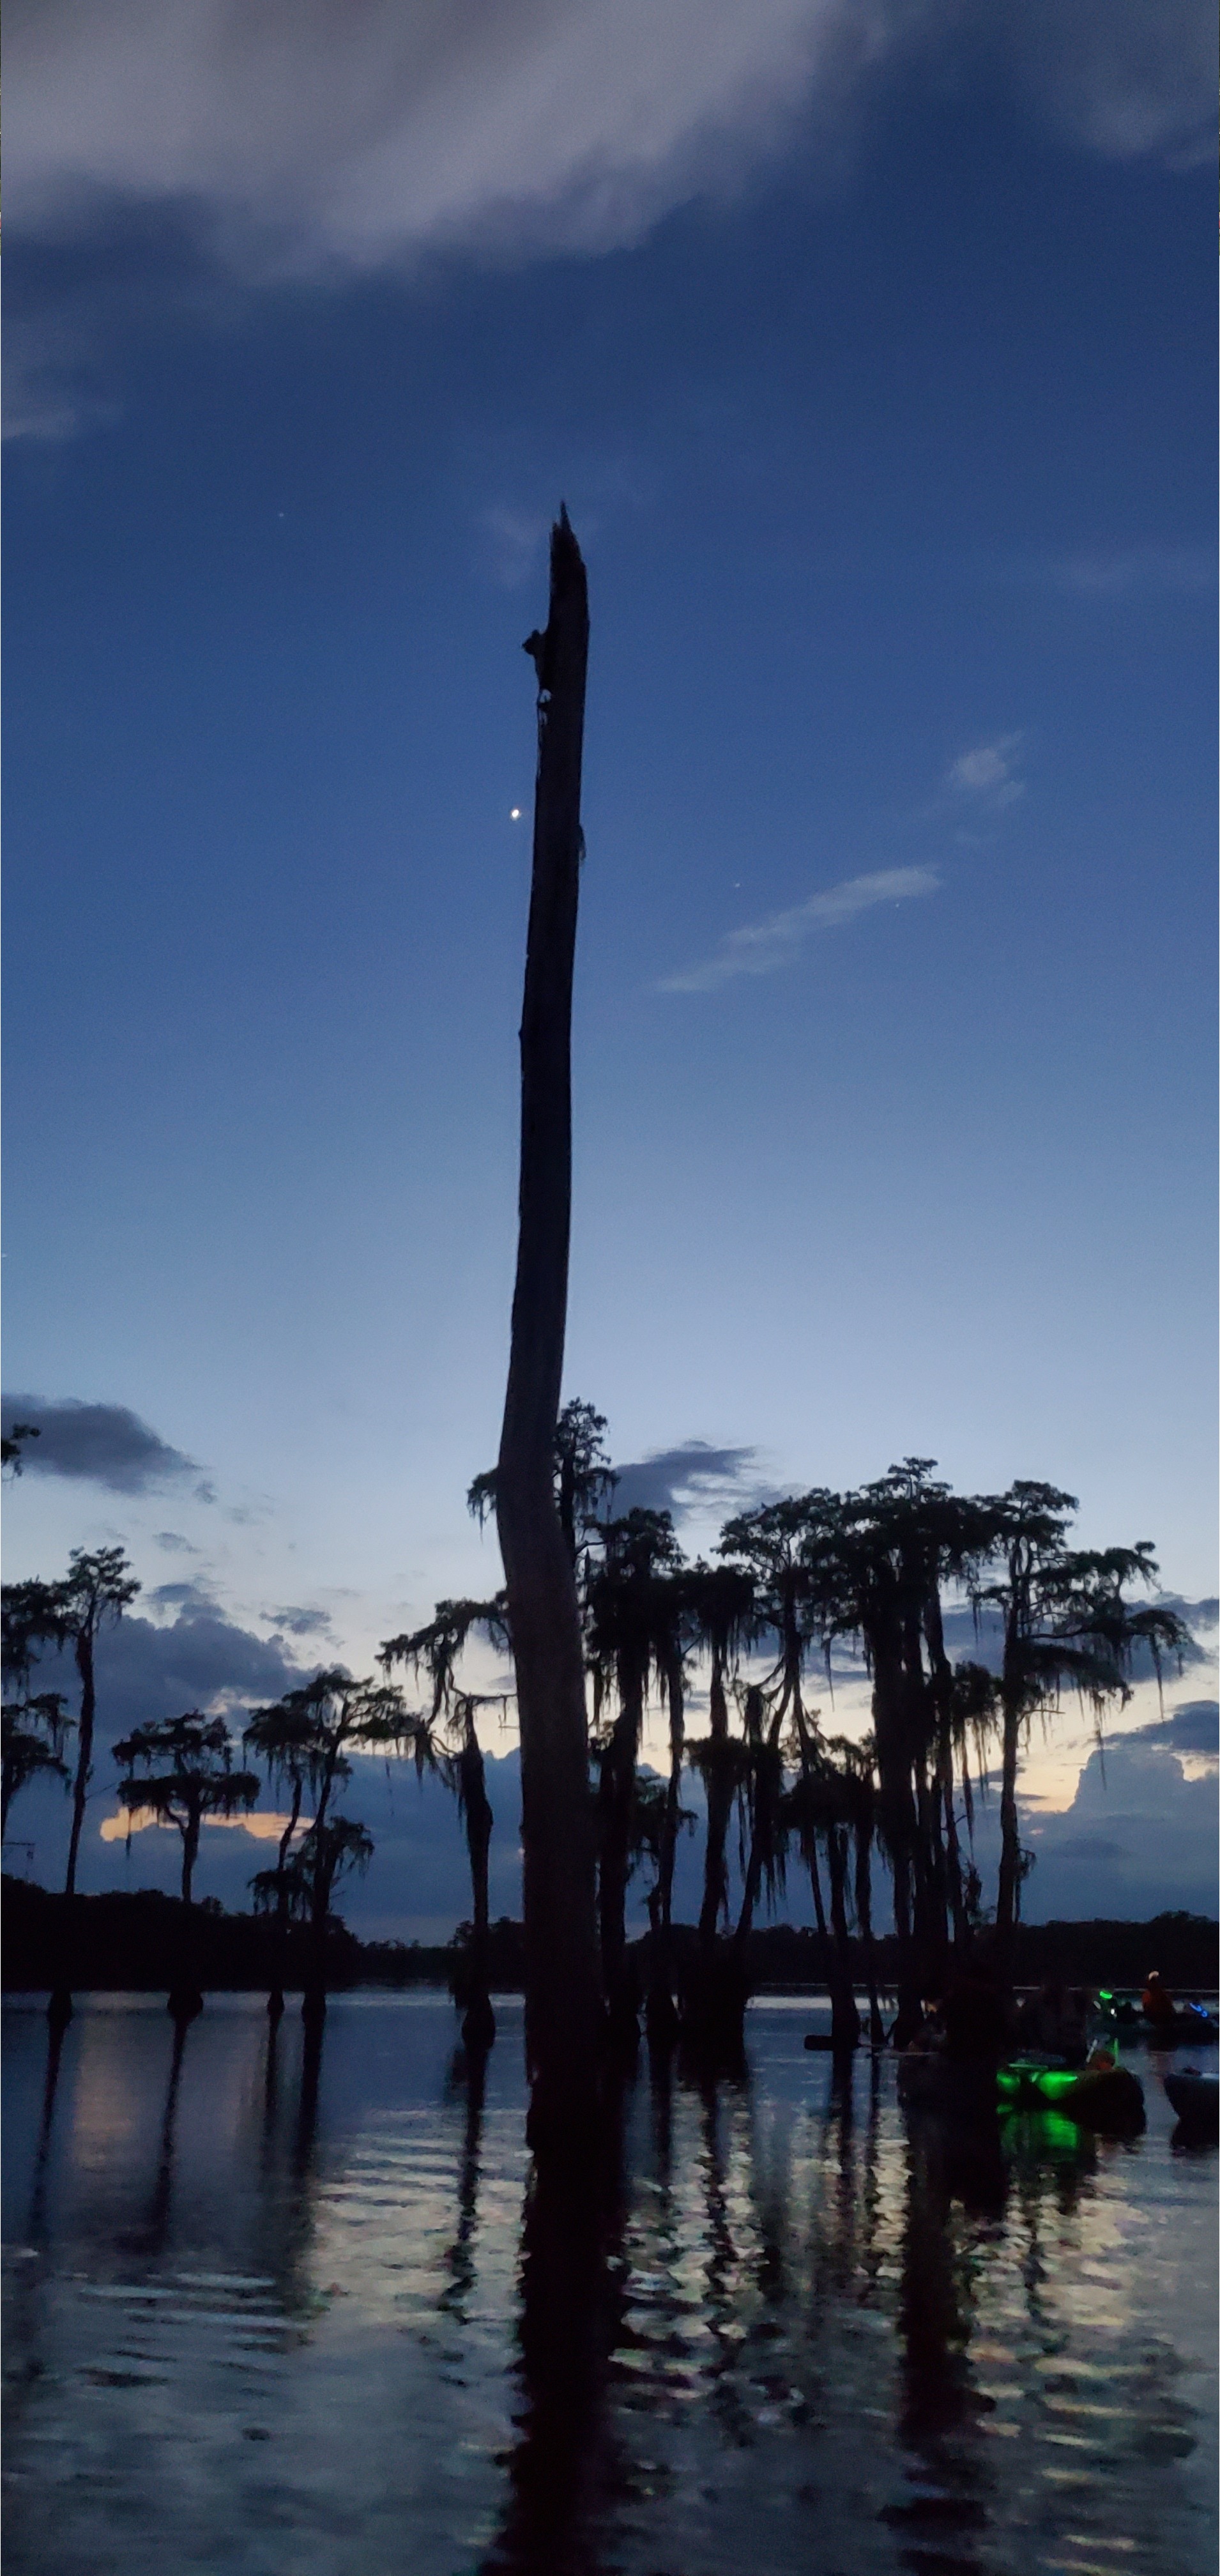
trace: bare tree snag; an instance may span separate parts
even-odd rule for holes
[[[496,1478],[496,1513],[505,1574],[521,1733],[527,2054],[533,2090],[532,2134],[538,2142],[582,2125],[592,2105],[599,2006],[594,1899],[594,1832],[588,1773],[584,1665],[574,1570],[562,1528],[554,1488],[555,1445],[565,1341],[571,1198],[571,1002],[581,854],[580,787],[588,634],[587,575],[564,509],[552,531],[548,627],[526,642],[537,668],[539,737],[531,893],[521,1033],[522,1106],[518,1252],[506,1402]]]

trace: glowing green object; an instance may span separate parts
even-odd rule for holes
[[[1036,2088],[1043,2098],[1052,2104],[1071,2091],[1079,2082],[1079,2071],[1065,2070],[1044,2070],[1035,2077]]]

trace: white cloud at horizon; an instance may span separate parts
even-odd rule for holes
[[[896,903],[939,891],[941,879],[934,867],[918,866],[884,870],[858,876],[817,893],[801,904],[773,913],[757,924],[747,925],[726,935],[714,955],[659,981],[655,989],[669,994],[712,991],[740,975],[763,976],[785,967],[815,933],[843,925],[861,913],[885,903]]]

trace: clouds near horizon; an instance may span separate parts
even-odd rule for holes
[[[282,1635],[263,1638],[245,1628],[195,1584],[161,1586],[147,1597],[152,1605],[176,1615],[162,1622],[131,1613],[102,1629],[96,1649],[99,1753],[133,1728],[161,1722],[192,1709],[228,1716],[240,1726],[250,1705],[271,1702],[311,1677],[317,1662],[299,1666],[286,1650]],[[75,1707],[75,1677],[70,1655],[47,1652],[38,1663],[39,1687],[63,1687]]]

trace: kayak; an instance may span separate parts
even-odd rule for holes
[[[1145,2118],[1143,2086],[1128,2068],[1117,2065],[1107,2068],[1087,2066],[1077,2072],[1048,2071],[1039,2078],[1037,2088],[1043,2101],[1080,2125],[1102,2131],[1123,2132],[1143,2127]]]
[[[1125,2067],[1050,2068],[1017,2060],[997,2071],[997,2087],[1001,2108],[1052,2109],[1082,2126],[1100,2130],[1125,2131],[1144,2126],[1144,2091],[1138,2079]]]
[[[1139,2079],[1122,2065],[1096,2065],[1080,2068],[1050,2067],[1036,2061],[1012,2061],[996,2069],[990,2061],[953,2061],[936,2052],[908,2051],[898,2060],[898,2095],[905,2108],[935,2110],[950,2117],[975,2119],[1002,2110],[1053,2110],[1082,2126],[1113,2133],[1130,2133],[1144,2126],[1144,2093]]]
[[[1145,2018],[1141,2026],[1148,2041],[1154,2045],[1178,2046],[1187,2043],[1195,2045],[1215,2044],[1220,2036],[1216,2023],[1202,2008],[1190,2006],[1177,2010],[1171,2019],[1152,2021]]]
[[[1098,2012],[1101,2019],[1110,2025],[1126,2029],[1141,2026],[1142,2016],[1140,2004],[1134,1995],[1102,1990],[1098,1998]]]
[[[1183,2128],[1198,2136],[1216,2138],[1220,2133],[1220,2076],[1190,2068],[1163,2077],[1164,2090]]]

